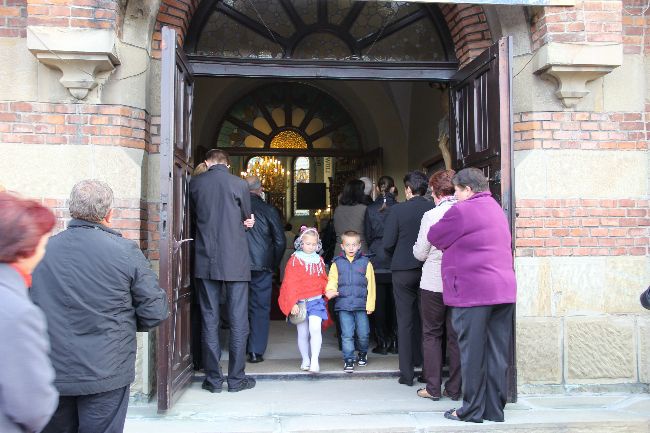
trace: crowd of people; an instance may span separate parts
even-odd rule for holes
[[[222,150],[210,150],[206,156],[202,173],[191,178],[189,192],[195,232],[194,275],[201,316],[202,364],[206,375],[201,387],[210,392],[238,392],[256,387],[255,379],[245,374],[246,362],[262,362],[267,347],[274,271],[285,261],[278,305],[296,329],[301,371],[320,372],[321,329],[335,321],[341,345],[343,372],[368,365],[371,340],[375,341],[374,354],[399,353],[399,383],[411,387],[416,380],[427,385],[416,392],[420,398],[462,400],[462,406],[445,412],[448,419],[473,422],[504,421],[516,286],[508,222],[498,203],[491,196],[485,176],[477,169],[439,171],[429,178],[418,170],[408,173],[403,180],[404,201],[397,202],[398,188],[390,176],[381,176],[374,185],[367,178],[347,181],[333,217],[335,251],[331,260],[324,260],[321,236],[315,227],[302,227],[293,244],[293,253],[284,258],[288,237],[276,208],[264,202],[261,181],[253,176],[243,179],[229,173],[229,156]],[[4,345],[0,365],[0,432],[122,432],[131,384],[135,378],[136,331],[154,328],[168,317],[168,299],[140,248],[111,228],[114,217],[112,189],[102,181],[86,180],[75,184],[68,201],[71,219],[66,229],[51,237],[56,221],[51,211],[34,201],[0,191],[0,340]],[[227,321],[230,333],[227,377],[222,373],[219,333],[222,321]],[[449,379],[443,384],[441,374],[446,352],[449,360]]]

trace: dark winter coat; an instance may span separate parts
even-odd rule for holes
[[[2,263],[0,267],[0,432],[7,433],[40,432],[47,423],[57,407],[58,394],[53,384],[55,374],[48,354],[50,349],[46,326],[46,321],[42,311],[30,301],[24,278],[10,265]]]
[[[121,388],[130,384],[135,379],[136,330],[152,329],[168,317],[167,298],[148,262],[136,243],[122,237],[119,233],[100,224],[73,219],[66,230],[49,239],[45,256],[34,272],[31,293],[32,299],[45,312],[52,349],[51,357],[56,373],[55,385],[62,396],[95,394]]]
[[[255,217],[255,223],[253,228],[248,231],[247,236],[251,262],[251,270],[256,271],[273,271],[278,268],[282,259],[286,245],[286,240],[280,216],[276,208],[266,203],[256,194],[250,194],[252,212]]]
[[[650,309],[650,287],[648,287],[648,289],[641,294],[640,300],[643,307],[647,309]]]
[[[359,252],[351,263],[345,255],[337,256],[334,260],[338,274],[338,295],[336,299],[335,308],[336,311],[366,311],[366,307],[368,291],[368,281],[366,277],[366,273],[369,261],[370,260]]]
[[[230,174],[226,165],[218,164],[210,167],[208,171],[199,176],[192,178],[190,182],[190,196],[196,232],[195,247],[195,277],[205,279],[228,281],[250,281],[250,271],[251,267],[247,237],[243,221],[249,218],[252,213],[248,186],[245,180]]]
[[[397,203],[393,195],[386,192],[386,207],[382,212],[381,209],[384,203],[384,196],[380,195],[374,202],[367,207],[364,222],[365,228],[364,232],[371,262],[376,272],[390,269],[390,261],[386,256],[383,246],[384,227],[386,218],[390,212],[390,208]]]
[[[383,246],[387,256],[391,261],[391,270],[405,270],[418,269],[422,267],[423,263],[414,257],[412,248],[416,241],[418,236],[420,224],[424,213],[434,208],[434,203],[421,196],[415,196],[410,199],[402,203],[397,204],[392,207],[390,213],[386,219],[384,230],[383,242]]]

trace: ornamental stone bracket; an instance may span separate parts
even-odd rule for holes
[[[540,48],[536,56],[534,66],[535,74],[549,78],[557,84],[558,88],[555,94],[567,108],[573,108],[589,91],[586,87],[587,82],[597,79],[609,73],[623,63],[623,52],[621,44],[595,45],[550,42]]]
[[[113,30],[105,29],[78,29],[49,27],[27,26],[27,47],[41,63],[61,71],[62,75],[59,81],[70,93],[74,98],[81,100],[87,97],[88,93],[98,85],[105,73],[113,71],[120,63],[116,49],[115,34]]]

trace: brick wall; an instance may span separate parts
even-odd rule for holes
[[[481,6],[466,4],[443,4],[441,8],[455,45],[456,55],[461,65],[465,64],[477,56],[488,47],[492,45],[491,34],[488,26],[486,17]]]
[[[41,26],[64,27],[97,28],[118,28],[119,3],[117,0],[71,0],[67,1],[53,0],[27,0],[28,25]]]
[[[585,150],[602,149],[629,150],[641,150],[649,148],[650,138],[646,135],[650,125],[650,119],[647,114],[638,112],[618,112],[608,113],[586,112],[526,112],[513,115],[513,137],[515,150],[543,149],[581,149]]]
[[[26,31],[27,13],[26,0],[0,0],[0,37],[26,37]]]
[[[146,251],[150,248],[149,244],[148,221],[152,221],[151,218],[156,218],[156,215],[148,216],[148,206],[145,201],[134,199],[121,199],[117,198],[114,204],[114,210],[113,228],[120,231],[124,237],[138,242],[140,248]],[[40,198],[41,203],[53,211],[57,219],[57,224],[54,230],[57,233],[65,229],[70,218],[68,209],[67,200],[47,198]]]
[[[161,58],[161,45],[162,36],[161,31],[163,26],[167,26],[175,29],[179,38],[179,42],[182,46],[183,41],[188,29],[193,15],[200,2],[199,0],[162,0],[155,25],[154,32],[152,39],[152,56],[155,58]]]
[[[520,257],[527,256],[643,256],[649,253],[648,247],[650,236],[650,219],[648,213],[648,200],[618,199],[524,199],[516,201],[516,255]]]
[[[86,144],[118,146],[142,149],[147,149],[148,135],[147,117],[144,110],[123,106],[113,105],[64,104],[19,102],[0,103],[0,142],[7,143],[46,144]]]
[[[622,3],[618,0],[577,0],[575,7],[544,7],[539,9],[533,20],[531,28],[531,36],[534,50],[549,42],[584,43],[622,43]]]

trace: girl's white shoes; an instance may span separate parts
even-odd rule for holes
[[[320,369],[318,365],[319,364],[313,365],[312,363],[312,366],[307,370],[311,373],[319,373]]]
[[[309,363],[305,363],[303,362],[300,367],[301,370],[304,371],[310,371],[310,365]]]

